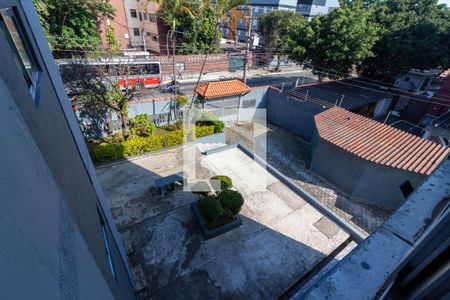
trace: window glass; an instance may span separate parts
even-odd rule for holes
[[[138,28],[133,28],[134,36],[140,36],[140,29]]]
[[[130,14],[132,18],[137,18],[137,13],[136,9],[130,9]]]
[[[154,75],[159,74],[159,65],[157,64],[149,64],[145,66],[147,67],[146,68],[147,74],[151,74]]]
[[[139,12],[139,20],[142,21],[143,19],[142,14],[143,13]]]
[[[39,70],[35,61],[30,53],[30,48],[21,29],[20,23],[15,14],[15,11],[11,8],[4,9],[0,9],[0,30],[8,43],[12,54],[18,67],[22,73],[29,87],[35,86]]]
[[[101,227],[101,231],[105,247],[106,253],[108,259],[108,263],[110,268],[111,274],[112,272],[113,277],[117,279],[116,274],[114,263],[111,252],[110,247],[109,241],[107,233],[105,224],[102,217],[101,216],[99,212],[100,223]]]
[[[148,14],[149,19],[149,23],[150,22],[156,23],[157,21],[156,15],[154,14]]]
[[[148,21],[146,20],[148,20],[148,15],[149,14],[145,13],[143,15],[144,20]]]

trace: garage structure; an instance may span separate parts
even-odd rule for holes
[[[312,156],[311,169],[353,197],[396,209],[411,192],[421,184],[449,155],[450,149],[421,138],[367,118],[338,107],[334,107],[315,116],[316,133],[311,144],[311,150]]]

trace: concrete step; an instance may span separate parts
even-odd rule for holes
[[[196,147],[198,148],[201,153],[214,149],[226,146],[228,144],[224,143],[196,143]]]

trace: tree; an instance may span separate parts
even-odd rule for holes
[[[310,24],[310,32],[304,43],[305,50],[303,58],[306,57],[306,65],[311,67],[314,73],[318,75],[320,80],[325,77],[338,78],[346,77],[355,67],[360,64],[368,57],[373,56],[372,48],[378,38],[378,29],[371,17],[371,10],[365,7],[362,1],[358,0],[342,4],[341,8],[336,9],[327,15],[314,18]]]
[[[214,9],[209,4],[202,7],[201,11],[192,16],[185,13],[180,17],[180,28],[184,33],[181,38],[180,53],[185,54],[203,54],[209,51],[215,52],[219,50],[216,46],[212,49],[209,49],[214,37],[215,23]]]
[[[226,20],[227,18],[228,20],[228,15],[233,9],[246,4],[248,2],[245,0],[215,0],[214,2],[215,14],[216,23],[215,30],[215,38],[214,40],[218,43],[220,39],[219,33],[219,29],[221,22]]]
[[[61,71],[61,75],[64,82],[70,98],[81,107],[111,110],[116,113],[120,121],[124,139],[130,138],[130,132],[128,124],[128,102],[140,94],[142,90],[136,85],[127,84],[123,87],[118,85],[119,80],[124,80],[128,83],[132,65],[125,61],[121,64],[115,65],[95,64],[93,60],[79,59],[74,60]]]
[[[229,34],[228,39],[233,40],[235,44],[236,44],[238,36],[237,35],[237,24],[239,19],[245,19],[245,15],[242,11],[237,9],[237,7],[231,9],[229,13],[228,20]]]
[[[100,36],[98,32],[97,23],[99,18],[112,18],[114,15],[114,9],[109,3],[109,1],[101,0],[32,0],[40,17],[41,24],[47,36],[48,41],[56,56],[63,57],[71,56],[65,51],[75,51],[82,55],[85,50],[91,51],[97,50],[101,44]]]
[[[121,53],[120,45],[119,44],[115,36],[114,28],[110,25],[108,25],[106,29],[105,38],[106,36],[106,41],[108,46],[108,50],[111,56],[112,55],[117,55]]]
[[[438,5],[436,0],[383,0],[374,4],[376,22],[380,25],[381,37],[374,46],[372,50],[374,55],[366,59],[362,66],[362,70],[365,75],[373,79],[393,82],[397,76],[413,68],[420,69],[428,69],[447,65],[449,60],[449,44],[450,12],[445,5]]]
[[[199,0],[186,2],[175,0],[159,0],[161,7],[159,14],[164,23],[173,30],[177,30],[184,33],[181,35],[176,35],[180,45],[178,53],[187,54],[197,54],[206,53],[214,34],[215,25],[214,10],[208,1],[201,1]]]
[[[298,35],[300,33],[304,33],[308,23],[306,18],[296,13],[284,10],[276,10],[262,15],[259,20],[259,30],[264,39],[265,44],[264,48],[268,59],[272,59],[274,57],[278,57],[276,70],[280,70],[280,58],[293,54],[293,47],[298,47],[303,44]],[[293,38],[297,38],[298,43],[294,43]]]

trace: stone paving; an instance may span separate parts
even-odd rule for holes
[[[206,178],[218,174],[231,176],[235,188],[243,194],[246,203],[241,212],[243,226],[206,242],[203,237],[190,209],[190,203],[198,199],[196,195],[179,189],[163,198],[156,196],[154,185],[156,179],[182,170],[182,147],[151,154],[131,161],[100,167],[97,172],[106,197],[109,201],[116,223],[125,245],[140,299],[274,299],[282,294],[348,238],[348,234],[333,223],[237,148],[227,150],[206,156],[198,154],[195,159],[199,162],[196,171],[199,177]]]
[[[227,126],[227,143],[241,143],[253,151],[255,150],[255,139],[252,137],[265,134],[266,148],[258,143],[258,138],[256,144],[260,153],[262,148],[266,153],[266,159],[268,163],[290,178],[333,211],[363,233],[367,234],[372,232],[377,228],[392,214],[391,210],[383,207],[370,204],[360,200],[351,198],[335,186],[327,182],[309,169],[310,156],[309,147],[309,143],[279,126],[268,122],[267,127],[254,123],[244,123],[242,124],[234,124]]]

